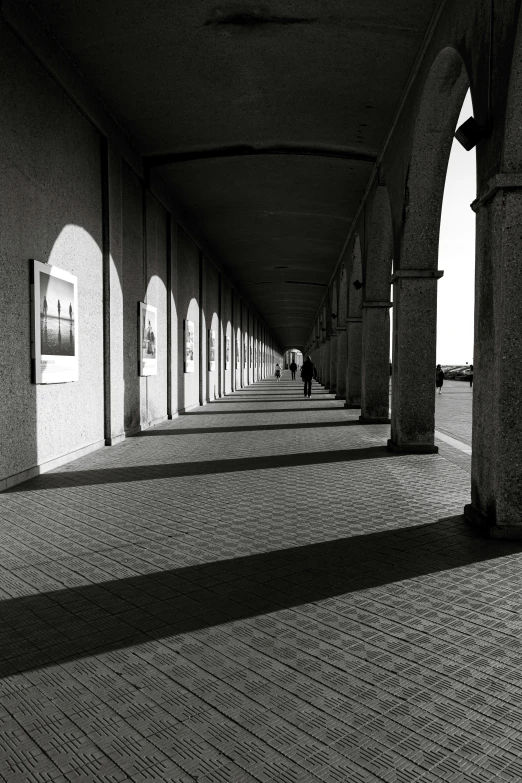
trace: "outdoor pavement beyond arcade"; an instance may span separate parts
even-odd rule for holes
[[[0,581],[0,730],[2,737],[0,781],[131,781],[324,783],[482,781],[522,779],[521,588],[522,542],[487,540],[463,519],[462,510],[469,499],[472,390],[464,383],[447,383],[436,401],[437,454],[395,454],[385,449],[390,425],[361,425],[358,414],[315,383],[311,400],[302,399],[302,385],[285,372],[281,384],[270,378],[1,494]]]

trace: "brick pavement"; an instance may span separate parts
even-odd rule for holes
[[[467,382],[453,381],[444,381],[441,394],[436,393],[435,408],[436,429],[471,446],[472,424],[472,405],[473,391]]]
[[[0,780],[25,782],[166,781],[209,783],[318,783],[518,781],[522,778],[520,608],[522,544],[486,541],[464,522],[460,512],[469,498],[469,473],[442,453],[438,455],[392,455],[384,449],[389,427],[359,425],[357,411],[348,411],[316,385],[311,401],[301,398],[302,386],[285,375],[281,384],[269,379],[111,448],[102,450],[0,495]],[[438,400],[437,426],[451,425],[452,408]]]

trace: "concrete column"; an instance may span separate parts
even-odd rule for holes
[[[513,175],[498,175],[483,200],[474,204],[477,212],[477,249],[475,299],[475,327],[473,401],[473,420],[471,494],[471,504],[465,507],[465,516],[487,529],[493,538],[522,538],[522,387],[521,383],[522,349],[522,269],[521,261],[522,185],[520,178]]]
[[[437,280],[443,275],[443,271],[402,269],[396,271],[392,277],[394,288],[393,360],[392,393],[391,437],[388,443],[389,450],[414,453],[437,453],[438,449],[434,444],[434,426],[436,342]]]
[[[325,363],[326,343],[322,342],[319,348],[319,358],[318,375],[318,379],[320,383],[324,385],[324,367]]]
[[[330,368],[331,346],[331,341],[330,336],[328,336],[325,343],[324,360],[324,379],[323,384],[328,391],[330,381]]]
[[[389,423],[389,359],[390,325],[389,311],[392,306],[391,302],[375,302],[365,301],[363,305],[362,336],[361,406],[361,413],[360,420],[364,423]]]
[[[337,376],[336,385],[336,399],[345,399],[346,395],[346,377],[347,355],[347,326],[339,326],[337,329],[337,363],[336,372]]]
[[[336,392],[337,386],[337,365],[338,343],[338,337],[337,332],[332,332],[330,339],[330,353],[329,376],[329,391],[332,393]]]
[[[347,351],[346,380],[346,399],[345,408],[353,409],[357,409],[361,407],[361,370],[362,348],[362,317],[349,317],[347,320]]]
[[[104,320],[104,415],[105,444],[109,446],[116,444],[125,438],[124,421],[124,374],[123,359],[124,353],[122,281],[123,277],[122,230],[122,193],[121,154],[103,139],[101,152],[102,176],[103,252]]]

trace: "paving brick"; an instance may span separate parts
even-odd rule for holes
[[[360,425],[357,415],[316,385],[311,401],[299,397],[300,386],[285,377],[276,387],[270,379],[40,477],[0,495],[0,691],[0,780],[132,783],[158,781],[221,783],[413,782],[519,780],[522,776],[520,653],[521,544],[483,540],[460,515],[469,495],[470,456],[440,440],[440,455],[391,455],[385,448],[389,427]],[[448,382],[436,400],[436,429],[464,443],[471,443],[471,398],[468,385]]]

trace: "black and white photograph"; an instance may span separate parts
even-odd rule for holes
[[[32,336],[33,356],[33,379],[35,383],[45,384],[70,382],[78,380],[77,311],[77,277],[54,266],[31,260],[32,295],[33,299],[32,310],[33,332]]]
[[[209,328],[208,333],[208,367],[209,371],[214,372],[216,365],[216,335],[215,330]]]
[[[138,324],[139,333],[138,338],[139,362],[139,375],[144,376],[157,375],[158,371],[157,348],[158,333],[157,322],[157,308],[151,305],[139,301]]]
[[[184,373],[193,373],[195,370],[195,355],[194,322],[189,320],[184,320]]]
[[[185,0],[6,0],[0,4],[2,186],[0,237],[0,783],[522,783],[522,0],[228,0],[224,2]]]

